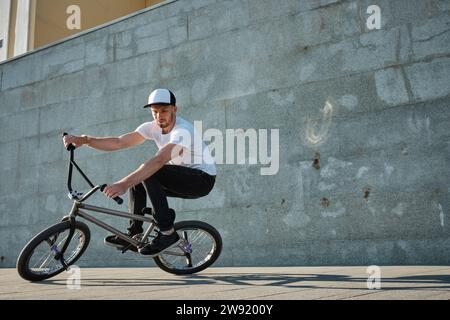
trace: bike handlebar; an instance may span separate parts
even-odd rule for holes
[[[123,203],[123,199],[117,196],[113,198],[114,201],[120,205]],[[104,189],[107,185],[107,184],[102,184],[104,185],[101,185],[100,190],[102,193]]]
[[[91,182],[78,166],[76,164],[73,158],[75,147],[73,144],[69,144],[66,148],[67,150],[71,152],[69,167],[68,180],[68,186],[69,192],[72,192],[71,182],[72,174],[72,168],[74,164],[76,168],[92,188],[95,188],[93,184]],[[123,203],[123,199],[117,196],[112,199],[116,202],[116,203],[120,205]],[[100,186],[100,190],[102,193],[107,184],[104,184]],[[63,137],[69,134],[65,132],[62,135]]]
[[[72,144],[70,144],[66,147],[67,151],[71,151],[75,150],[75,146]],[[65,132],[64,132],[62,136],[64,137],[65,136],[69,134]]]

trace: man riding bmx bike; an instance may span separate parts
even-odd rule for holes
[[[86,135],[77,136],[67,135],[63,138],[65,146],[72,144],[76,147],[86,145],[97,150],[108,151],[114,151],[131,147],[141,144],[146,140],[154,140],[159,150],[156,155],[146,161],[130,174],[105,188],[103,192],[110,198],[122,195],[129,189],[129,207],[130,213],[143,215],[142,211],[146,206],[146,198],[148,194],[152,204],[154,217],[159,228],[159,233],[150,243],[138,249],[140,254],[152,257],[156,256],[178,244],[180,238],[173,228],[175,217],[175,211],[169,207],[167,197],[173,197],[193,199],[205,196],[210,193],[215,183],[216,171],[214,161],[203,140],[201,148],[194,148],[194,129],[191,123],[176,115],[177,111],[175,95],[169,89],[156,89],[148,96],[148,102],[143,108],[150,108],[154,120],[140,125],[136,130],[117,137],[94,137]],[[142,221],[131,220],[127,230],[130,237],[143,232]],[[129,243],[115,235],[105,237],[105,243],[120,248],[126,247]],[[186,139],[186,134],[191,137]]]

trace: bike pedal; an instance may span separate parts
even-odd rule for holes
[[[134,250],[133,251],[134,245],[130,244],[131,245],[126,245],[128,246],[121,248],[123,249],[118,248],[119,251],[120,249],[122,254],[129,250],[136,252],[137,252],[137,248]]]

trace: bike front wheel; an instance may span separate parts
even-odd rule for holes
[[[167,272],[178,275],[192,274],[203,270],[209,267],[216,261],[220,254],[222,249],[222,240],[219,232],[213,227],[205,222],[197,221],[183,221],[175,223],[174,228],[181,238],[179,245],[153,258],[158,267]]]
[[[61,250],[69,235],[70,229],[70,221],[65,221],[54,225],[44,230],[31,239],[23,249],[20,254],[17,261],[17,270],[19,274],[23,279],[31,281],[41,281],[55,276],[65,270],[65,267],[59,259],[58,261],[55,257]],[[79,259],[86,249],[90,240],[90,231],[87,225],[82,222],[76,221],[74,234],[64,254],[64,261],[67,266],[74,264]]]

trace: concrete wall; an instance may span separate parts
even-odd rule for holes
[[[261,165],[219,165],[217,185],[211,195],[198,200],[174,200],[169,203],[178,212],[178,220],[201,219],[217,227],[223,235],[224,251],[217,264],[227,266],[262,265],[450,264],[449,166],[450,143],[450,3],[445,0],[319,0],[229,0],[180,0],[158,7],[112,25],[0,65],[0,243],[1,267],[12,267],[20,250],[30,237],[48,225],[57,222],[71,207],[65,187],[67,153],[61,145],[61,131],[101,136],[118,135],[132,130],[152,117],[142,108],[150,89],[169,86],[177,95],[180,115],[189,120],[203,120],[203,128],[280,128],[280,170],[276,176],[260,176]],[[138,148],[107,154],[86,148],[77,152],[80,164],[96,183],[112,182],[127,174],[155,152],[154,146],[149,142]],[[123,255],[102,244],[106,232],[92,227],[92,242],[79,266],[154,265],[151,261],[130,254]],[[367,6],[373,4],[381,7],[381,30],[367,30]],[[125,209],[99,195],[92,203]],[[126,221],[105,218],[120,228],[125,228]]]

